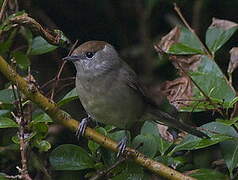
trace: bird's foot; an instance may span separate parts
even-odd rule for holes
[[[126,136],[122,138],[119,142],[117,146],[118,149],[117,158],[124,154],[126,147],[128,139],[128,137]]]
[[[76,135],[78,139],[79,138],[85,134],[85,131],[89,122],[91,119],[90,115],[86,116],[88,117],[83,118],[78,127],[76,131]]]

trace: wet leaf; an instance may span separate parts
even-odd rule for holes
[[[36,123],[40,123],[45,122],[46,123],[53,122],[51,118],[45,113],[41,113],[36,115],[33,117],[33,119],[31,123],[35,124]]]
[[[146,121],[142,127],[141,130],[141,135],[150,135],[154,136],[156,142],[157,148],[156,152],[157,151],[159,151],[161,155],[165,154],[165,153],[168,149],[173,143],[168,141],[167,141],[160,136],[160,133],[159,128],[158,128],[156,123]]]
[[[206,44],[210,50],[213,54],[224,45],[237,30],[238,28],[238,24],[227,20],[225,20],[213,18],[212,23],[209,27],[206,33]]]
[[[18,127],[18,124],[16,122],[9,118],[5,117],[0,117],[0,129],[3,128],[14,128]]]
[[[56,49],[58,47],[50,44],[44,39],[40,36],[36,36],[38,37],[35,37],[32,41],[31,51],[30,51],[29,55],[39,55],[47,53],[52,51]]]
[[[177,58],[173,60],[173,63],[178,64],[174,66],[179,68],[178,63],[182,67],[184,71],[179,70],[181,77],[172,81],[166,82],[163,88],[163,91],[167,96],[171,103],[181,111],[194,111],[192,112],[200,111],[204,111],[208,109],[215,109],[218,107],[229,108],[233,101],[236,96],[236,94],[232,86],[228,82],[226,78],[216,63],[211,59],[204,55],[198,55],[190,57],[182,57],[178,56]],[[193,80],[196,84],[196,86],[192,81]],[[187,75],[183,72],[187,72]],[[190,75],[191,79],[188,77]],[[206,98],[209,97],[209,100]]]
[[[156,153],[158,148],[157,145],[156,140],[154,136],[149,134],[145,135],[141,135],[141,134],[137,136],[133,139],[132,144],[134,148],[140,147],[138,149],[138,151],[144,154],[149,157],[153,158],[154,157]]]
[[[4,90],[0,90],[0,103],[12,104],[15,100],[14,95],[12,89],[2,89]]]
[[[221,123],[215,122],[211,122],[201,126],[202,128],[208,130],[205,132],[207,132],[210,137],[211,138],[208,138],[202,139],[195,136],[191,135],[186,136],[181,143],[175,146],[173,150],[168,154],[172,155],[175,152],[183,150],[194,150],[203,148],[208,147],[215,144],[223,142],[229,140],[234,139],[234,136],[230,136],[230,133],[234,131],[234,130],[231,126],[227,126]]]
[[[164,51],[168,53],[175,54],[181,54],[179,55],[188,54],[204,54],[201,44],[198,40],[194,35],[193,33],[192,33],[186,28],[182,26],[180,27],[179,28],[178,26],[173,29],[165,36],[161,39],[161,40],[157,45]]]
[[[21,69],[26,70],[27,70],[28,66],[29,68],[30,62],[30,61],[27,55],[24,53],[20,51],[16,51],[12,53],[12,56],[15,58],[16,62]]]
[[[199,169],[197,170],[193,170],[189,176],[196,178],[198,180],[228,180],[229,178],[221,173],[212,169]]]
[[[65,104],[69,103],[69,102],[79,98],[76,91],[76,88],[73,89],[69,92],[57,103],[59,107],[60,106],[61,106]]]
[[[86,151],[79,146],[74,145],[70,144],[59,145],[56,149],[55,148],[52,152],[50,156],[50,162],[54,169],[57,170],[81,170],[91,168],[93,168],[95,163],[91,157],[90,157]]]

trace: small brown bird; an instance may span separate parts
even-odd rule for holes
[[[136,122],[151,121],[180,129],[199,137],[207,137],[207,135],[199,131],[194,128],[182,123],[167,113],[159,110],[159,108],[147,94],[146,90],[139,82],[136,74],[119,56],[114,47],[106,42],[100,41],[90,41],[81,45],[73,51],[72,55],[64,58],[64,60],[69,60],[73,62],[77,70],[76,79],[76,89],[82,104],[88,115],[88,117],[83,119],[79,127],[79,134],[82,135],[85,130],[89,119],[95,120],[102,123],[112,125],[122,129],[131,129]],[[127,138],[125,137],[120,142],[118,146],[120,151],[119,154],[123,152],[126,144]]]

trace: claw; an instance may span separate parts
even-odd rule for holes
[[[128,139],[126,135],[125,137],[123,137],[120,141],[117,146],[118,149],[117,158],[119,157],[123,154],[124,154],[126,147]]]
[[[85,134],[85,131],[87,127],[88,123],[91,119],[91,118],[89,115],[85,118],[83,118],[78,127],[76,131],[76,135],[78,139]]]

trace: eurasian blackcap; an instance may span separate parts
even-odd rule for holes
[[[90,118],[99,122],[115,126],[122,129],[130,129],[136,122],[148,120],[160,123],[180,129],[199,137],[207,137],[207,135],[199,131],[194,128],[182,123],[167,113],[159,110],[159,108],[147,94],[144,88],[139,82],[136,74],[119,56],[117,52],[112,45],[102,41],[88,41],[74,50],[71,56],[64,57],[64,60],[69,60],[73,62],[77,70],[76,79],[76,89],[82,104],[88,115],[89,116],[80,123],[79,132],[82,136],[86,127],[87,122]],[[125,147],[126,137],[119,144],[120,151],[123,151]]]

